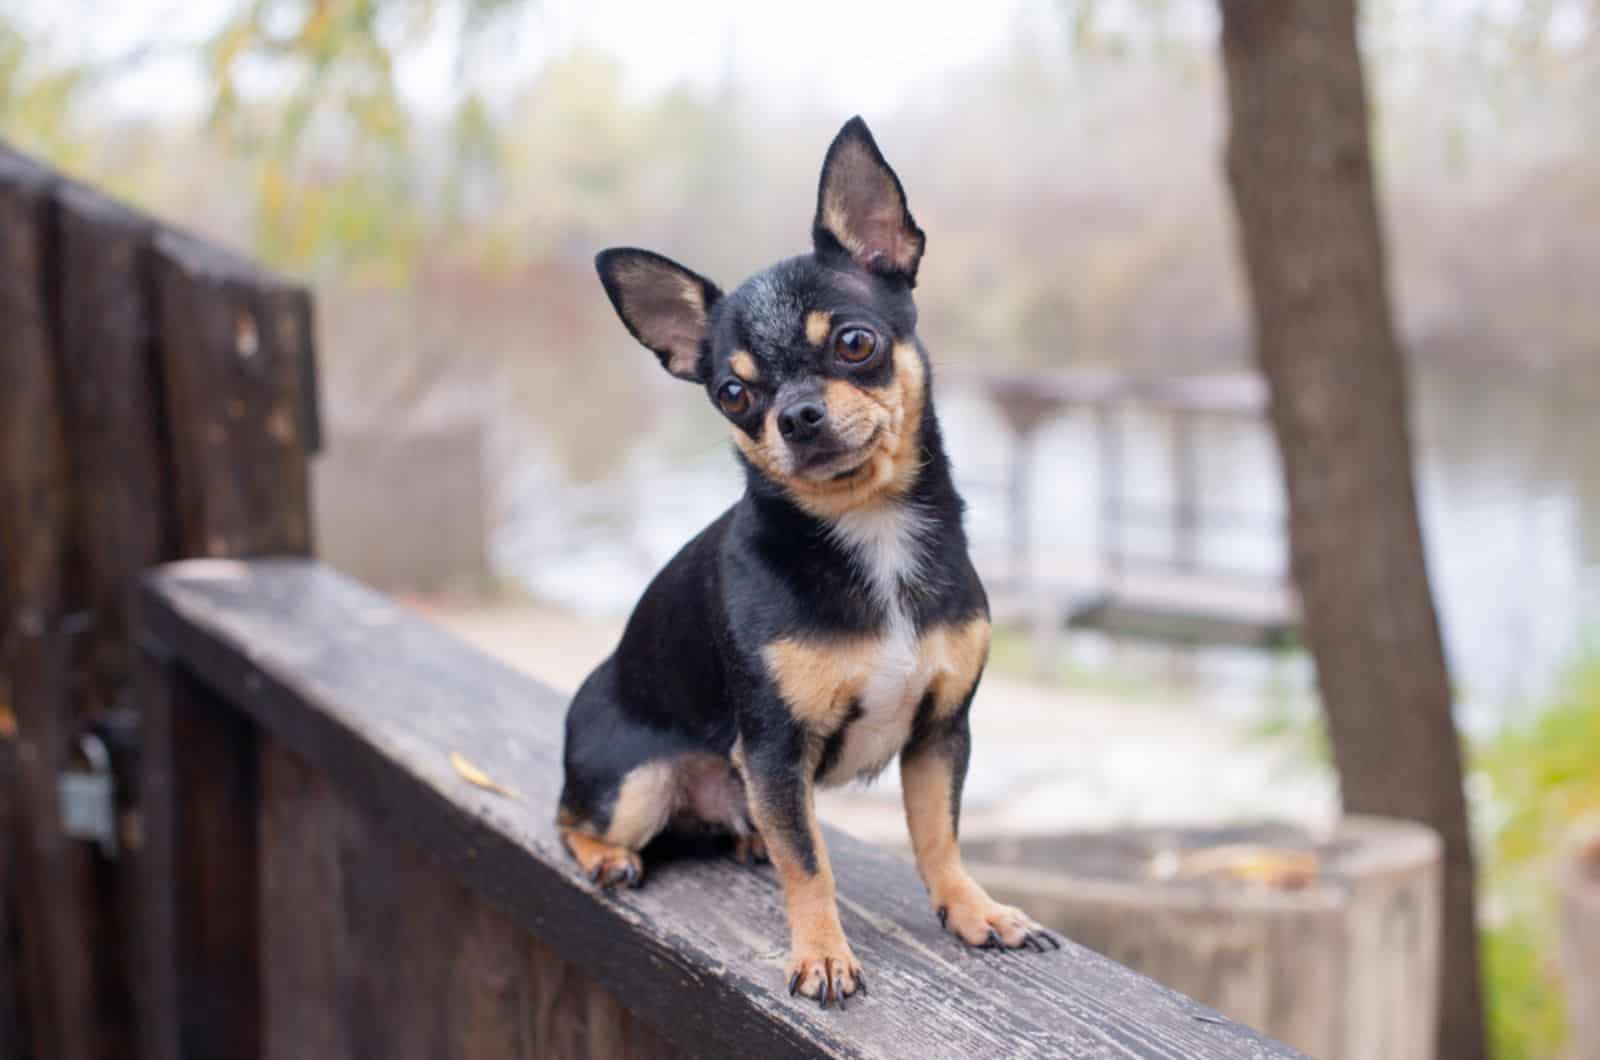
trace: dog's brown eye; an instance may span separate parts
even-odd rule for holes
[[[876,336],[870,331],[860,328],[849,328],[840,332],[835,341],[835,353],[842,360],[851,364],[861,364],[871,358],[876,349],[877,343]]]
[[[730,416],[741,416],[748,412],[751,406],[752,400],[750,393],[747,388],[738,383],[730,381],[724,384],[718,391],[718,402],[725,413]]]

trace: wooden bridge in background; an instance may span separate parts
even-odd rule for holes
[[[840,1012],[797,1002],[782,991],[784,917],[773,875],[715,859],[662,864],[642,891],[600,896],[561,850],[552,818],[560,772],[561,695],[503,668],[390,601],[313,561],[307,466],[316,438],[310,293],[231,254],[120,206],[0,145],[0,911],[0,1055],[10,1060],[337,1058],[576,1058],[706,1056],[1276,1058],[1301,1054],[1074,943],[1049,956],[970,952],[942,932],[909,863],[826,829],[852,945],[871,970],[874,993]]]
[[[1041,611],[1052,625],[1188,644],[1276,647],[1296,642],[1300,623],[1298,599],[1286,575],[1222,566],[1203,559],[1206,539],[1219,533],[1250,534],[1279,556],[1286,554],[1285,522],[1281,514],[1230,510],[1206,504],[1198,473],[1199,429],[1207,420],[1226,420],[1267,429],[1268,396],[1264,381],[1253,375],[1142,377],[1100,372],[1036,373],[952,371],[952,384],[981,394],[1002,416],[1014,439],[1007,477],[1007,547],[1004,568],[984,573],[1000,617],[1037,622]],[[1035,516],[1034,475],[1041,428],[1061,417],[1081,413],[1091,417],[1096,441],[1100,554],[1096,583],[1068,589],[1042,573],[1030,530]],[[1164,419],[1169,453],[1168,505],[1140,504],[1129,498],[1123,418],[1136,409]],[[1164,555],[1132,551],[1126,540],[1135,531],[1164,531],[1173,545]]]

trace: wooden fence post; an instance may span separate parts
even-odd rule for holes
[[[182,555],[222,557],[309,553],[311,540],[302,369],[313,335],[309,294],[235,257],[177,233],[161,232],[154,240],[153,263],[163,394],[168,423],[177,551]],[[254,728],[180,674],[164,673],[152,682],[156,715],[146,734],[146,811],[152,842],[147,914],[155,923],[172,922],[175,936],[154,952],[159,990],[149,1037],[152,1056],[256,1056],[260,1050],[260,938],[257,921],[260,880],[257,838],[259,743]]]
[[[28,1060],[21,1010],[21,979],[18,967],[15,904],[16,861],[14,840],[16,823],[13,802],[14,742],[8,731],[0,731],[0,1056]],[[4,685],[0,683],[0,705],[7,704]]]
[[[97,1055],[98,1008],[93,955],[94,863],[92,850],[61,834],[56,784],[72,752],[78,726],[71,684],[73,649],[68,617],[76,610],[71,579],[72,542],[72,473],[65,438],[48,278],[52,257],[52,174],[18,156],[0,152],[0,333],[4,338],[0,393],[0,555],[4,555],[4,621],[0,633],[13,709],[18,723],[15,779],[19,842],[18,890],[26,933],[23,957],[35,1056],[83,1060]]]
[[[64,183],[57,189],[55,282],[61,386],[76,477],[77,519],[83,598],[93,618],[83,663],[88,713],[118,732],[135,732],[134,657],[131,616],[139,573],[174,556],[155,339],[154,300],[149,281],[151,221],[86,188]],[[102,1003],[112,1003],[126,1043],[120,1052],[131,1053],[138,1019],[148,1008],[149,954],[140,914],[142,822],[128,818],[139,801],[135,771],[124,767],[137,748],[112,745],[121,780],[117,794],[119,825],[128,840],[100,898],[102,920],[115,926],[101,941]]]

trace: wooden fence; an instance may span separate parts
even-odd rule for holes
[[[0,635],[0,1056],[28,1059],[259,1057],[998,1056],[1280,1057],[1298,1054],[1076,945],[1046,957],[969,952],[939,930],[912,868],[891,855],[829,833],[851,943],[872,971],[874,995],[837,1012],[794,1001],[779,990],[786,928],[772,873],[699,858],[657,865],[646,888],[611,898],[595,894],[560,850],[553,828],[563,704],[554,693],[493,663],[395,604],[312,562],[306,463],[315,430],[310,296],[242,260],[127,210],[0,146]],[[83,741],[109,750],[114,827],[95,844],[81,838],[84,806],[62,797],[64,776],[91,777]],[[468,784],[452,754],[515,791],[499,795]]]

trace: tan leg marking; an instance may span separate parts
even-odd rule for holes
[[[678,785],[675,763],[666,760],[648,763],[636,768],[625,777],[620,787],[605,836],[608,842],[639,850],[665,827],[675,806]]]
[[[991,636],[990,620],[981,615],[963,623],[938,626],[927,630],[919,646],[919,657],[931,675],[928,690],[933,696],[933,720],[941,720],[954,714],[965,702],[977,683],[987,659]]]
[[[807,872],[801,850],[788,838],[757,781],[747,776],[751,811],[761,835],[767,839],[767,850],[782,885],[790,931],[790,954],[785,977],[791,995],[800,994],[826,1004],[846,998],[865,988],[862,970],[846,940],[838,914],[830,862],[815,815],[812,787],[807,780],[804,804],[805,825],[815,856],[816,872]]]
[[[969,945],[1017,949],[1027,945],[1042,952],[1047,946],[1060,947],[1040,925],[1020,909],[997,903],[963,868],[955,834],[951,799],[953,778],[950,762],[936,747],[902,759],[901,766],[904,801],[918,871],[930,893],[930,901],[943,925]]]
[[[765,662],[781,696],[796,718],[817,734],[824,737],[833,733],[843,721],[851,703],[857,699],[875,669],[881,650],[879,637],[858,637],[806,639],[782,638],[769,644],[764,651]]]
[[[604,888],[624,884],[637,887],[643,880],[643,867],[638,852],[665,827],[676,805],[678,781],[675,761],[663,760],[640,766],[627,775],[620,786],[607,829],[602,836],[564,809],[557,814],[564,844],[591,880]]]

